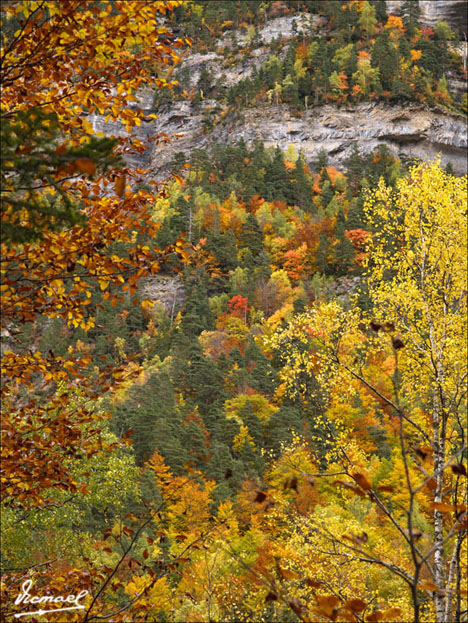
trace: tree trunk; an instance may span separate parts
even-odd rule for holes
[[[447,623],[445,615],[445,599],[443,591],[444,587],[444,570],[443,533],[444,524],[443,515],[439,510],[434,510],[434,582],[441,590],[434,593],[434,603],[437,623]],[[439,503],[443,501],[443,468],[445,460],[445,439],[444,430],[445,426],[441,426],[444,418],[438,405],[434,405],[433,416],[433,439],[434,461],[434,471],[436,483],[436,488],[434,492],[434,502]]]

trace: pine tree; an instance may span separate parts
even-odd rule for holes
[[[91,178],[113,166],[121,164],[121,160],[112,153],[117,141],[113,138],[90,136],[88,141],[76,147],[63,142],[58,115],[32,105],[29,109],[17,111],[13,114],[2,114],[1,124],[2,168],[1,175],[2,217],[1,240],[10,244],[29,242],[41,239],[47,231],[57,232],[77,224],[83,225],[86,221],[80,207],[72,201],[73,194],[65,191],[64,182],[74,175],[82,175]],[[52,189],[48,197],[44,196],[43,188]]]
[[[419,0],[404,0],[401,6],[401,10],[400,11],[403,22],[406,28],[408,37],[412,38],[418,25],[421,13],[421,10],[419,4]]]
[[[401,39],[399,44],[398,51],[400,55],[405,61],[409,61],[411,57],[411,51],[410,44],[406,36],[404,34]]]
[[[348,229],[358,229],[365,228],[365,222],[366,224],[365,216],[363,208],[364,202],[361,194],[352,200],[348,213],[347,223]]]
[[[328,165],[328,155],[324,148],[322,147],[319,151],[316,166],[316,171],[320,173],[322,169],[327,167]]]
[[[258,224],[257,220],[250,212],[245,222],[242,227],[242,230],[239,239],[240,245],[248,248],[254,257],[258,255],[263,249],[263,235]]]
[[[315,263],[318,272],[322,274],[327,275],[331,274],[333,271],[332,267],[329,262],[330,260],[330,247],[328,239],[326,236],[322,236],[316,251]]]
[[[345,64],[345,72],[347,76],[349,84],[351,83],[352,77],[357,70],[358,54],[356,44],[354,44],[350,52]]]
[[[282,85],[283,101],[295,106],[299,106],[299,97],[298,84],[296,78],[289,73],[284,79]]]
[[[111,423],[111,428],[117,435],[121,436],[133,428],[132,443],[137,461],[140,465],[150,458],[156,447],[161,448],[171,439],[175,440],[178,435],[176,423],[176,407],[172,384],[167,374],[162,372],[152,374],[143,385],[136,386],[130,391],[128,399],[124,402],[109,408],[113,415]],[[180,451],[178,456],[183,456],[184,452]],[[163,435],[162,426],[166,427]]]
[[[275,150],[274,155],[267,167],[265,200],[272,201],[278,200],[287,201],[290,193],[290,189],[289,176],[284,161],[283,153],[278,146]]]
[[[393,44],[390,40],[389,35],[387,30],[384,30],[383,32],[376,40],[372,50],[372,56],[371,65],[379,69],[380,81],[383,89],[391,91],[394,79],[398,72],[398,54]]]
[[[359,189],[359,183],[363,173],[364,167],[364,162],[360,154],[356,140],[353,144],[353,149],[351,154],[346,162],[348,183],[351,189],[355,192]]]
[[[344,275],[348,274],[354,262],[355,252],[352,244],[345,234],[345,226],[346,220],[341,207],[337,215],[337,219],[334,230],[334,234],[338,244],[334,245],[334,260],[336,274],[340,275]]]
[[[294,203],[306,210],[310,210],[311,204],[312,188],[309,180],[306,174],[304,161],[301,154],[296,161],[296,166],[292,185],[293,187]]]
[[[382,23],[385,23],[387,19],[387,13],[386,4],[385,0],[371,0],[371,3],[375,9],[377,20]]]
[[[277,382],[277,374],[271,364],[269,359],[265,356],[256,344],[254,340],[250,338],[247,344],[244,357],[245,361],[245,366],[249,371],[249,385],[258,392],[267,395],[273,395]]]
[[[334,194],[329,181],[324,181],[326,182],[323,182],[321,198],[321,204],[323,209],[326,210],[327,207],[333,199],[334,198]]]
[[[209,303],[209,299],[207,285],[208,280],[204,271],[199,274],[192,275],[191,280],[186,283],[188,291],[184,312],[181,323],[181,329],[186,336],[198,336],[203,330],[210,330],[214,328],[213,318]]]
[[[431,40],[422,38],[414,46],[416,50],[421,50],[422,54],[418,62],[418,66],[426,71],[429,75],[433,75],[436,79],[440,79],[445,71],[448,69],[448,57],[447,46],[445,42]]]

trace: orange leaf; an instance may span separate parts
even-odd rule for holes
[[[299,577],[297,573],[289,569],[282,569],[281,567],[277,566],[277,568],[278,572],[283,579],[296,579]]]
[[[340,484],[345,487],[351,490],[355,493],[361,497],[365,497],[365,495],[361,489],[351,484],[344,481],[338,480],[334,481],[334,484]]]
[[[81,158],[73,161],[73,163],[76,169],[77,170],[82,173],[86,173],[90,175],[96,175],[96,165],[91,159],[87,158]]]
[[[456,510],[460,510],[456,506],[449,504],[441,502],[431,502],[429,506],[433,509],[442,512],[442,513],[447,512],[451,512]]]
[[[341,603],[340,599],[333,595],[321,596],[317,594],[316,600],[319,607],[329,618],[332,614],[334,609]]]
[[[352,477],[355,481],[363,490],[367,491],[371,489],[371,485],[367,479],[362,473],[357,472],[350,475],[352,476]]]
[[[310,578],[306,578],[305,582],[309,587],[316,588],[320,587],[322,584],[322,582],[315,580],[314,580]]]
[[[395,607],[391,607],[383,612],[384,621],[389,621],[389,620],[400,616],[402,612],[403,611],[399,608]]]
[[[357,612],[357,613],[361,612],[365,609],[367,604],[361,599],[357,598],[355,599],[347,600],[345,603],[345,607],[353,612]]]
[[[423,582],[418,585],[418,587],[422,590],[427,590],[433,592],[440,591],[439,587],[433,583],[431,582]]]
[[[123,174],[118,176],[114,179],[114,189],[116,194],[120,197],[122,197],[125,189],[126,180],[126,176],[127,175]]]

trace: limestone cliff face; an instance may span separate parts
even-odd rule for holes
[[[464,116],[429,110],[421,105],[391,106],[379,103],[364,103],[351,107],[338,108],[328,105],[304,111],[300,117],[295,116],[285,107],[272,106],[266,109],[252,108],[243,110],[238,114],[226,118],[209,133],[204,132],[202,125],[203,112],[194,112],[189,102],[177,102],[160,115],[154,126],[155,133],[164,132],[174,139],[160,150],[157,146],[151,155],[150,168],[153,176],[162,180],[169,171],[169,165],[177,152],[182,152],[188,157],[192,149],[205,148],[215,143],[237,142],[243,138],[248,145],[258,138],[268,146],[278,146],[285,150],[292,143],[297,151],[302,150],[308,163],[313,163],[322,147],[328,154],[331,164],[341,169],[348,158],[356,141],[361,152],[367,153],[383,142],[395,156],[402,153],[429,161],[440,152],[444,166],[450,161],[456,172],[460,174],[466,173],[466,151],[467,143],[466,124]]]
[[[467,0],[419,0],[419,4],[421,11],[421,20],[424,25],[432,27],[439,21],[446,21],[451,26],[456,28],[462,33],[467,33],[467,13],[468,5]],[[403,0],[386,0],[387,12],[395,14],[399,14]]]
[[[236,142],[243,138],[248,144],[257,138],[267,145],[279,146],[284,150],[291,144],[303,151],[308,164],[313,163],[322,147],[328,154],[331,164],[342,169],[355,140],[361,152],[368,153],[381,143],[385,144],[395,156],[401,153],[427,160],[440,153],[444,165],[451,162],[458,175],[466,172],[466,148],[467,144],[466,121],[463,116],[440,111],[430,110],[419,105],[391,106],[381,103],[364,103],[353,106],[338,108],[328,105],[303,111],[300,116],[292,114],[287,108],[271,105],[263,109],[248,107],[230,114],[210,130],[204,128],[204,119],[219,117],[219,110],[215,113],[217,102],[206,99],[202,101],[200,109],[195,109],[189,100],[172,102],[157,110],[154,109],[154,92],[150,88],[139,93],[137,105],[147,113],[157,113],[158,120],[148,120],[135,130],[142,140],[155,138],[161,135],[169,139],[169,143],[155,140],[144,154],[126,157],[130,166],[150,169],[150,176],[161,181],[170,174],[170,165],[178,151],[189,161],[192,149],[205,148],[216,143]],[[237,41],[241,48],[247,36],[245,30],[226,33],[220,40],[217,50],[201,54],[189,54],[183,61],[182,68],[187,68],[184,87],[189,91],[195,89],[204,66],[215,83],[229,87],[250,75],[254,68],[262,64],[272,53],[269,44],[280,35],[288,39],[296,32],[321,29],[320,17],[303,14],[270,19],[257,33],[257,46],[246,56],[241,53],[226,54],[225,48]],[[454,25],[463,25],[467,0],[421,1],[422,18],[430,26],[443,19]],[[103,116],[91,115],[90,119],[95,129],[108,134],[125,134],[125,128],[119,124],[105,123]],[[387,0],[388,11],[398,13],[403,2],[395,0]],[[466,85],[458,79],[459,84],[453,85],[462,93]]]
[[[203,117],[216,107],[216,101],[204,100],[200,110],[195,110],[189,101],[175,102],[158,112],[159,118],[154,125],[154,134],[165,133],[173,140],[168,144],[154,147],[150,159],[151,174],[161,180],[170,172],[170,163],[177,152],[182,152],[187,159],[194,148],[205,148],[214,143],[238,142],[242,137],[248,145],[258,138],[267,145],[279,146],[284,150],[291,144],[303,151],[308,162],[313,163],[322,147],[329,155],[330,162],[338,168],[342,168],[356,141],[361,152],[367,153],[383,142],[395,156],[402,153],[426,160],[432,159],[440,152],[443,165],[451,162],[458,174],[466,173],[466,153],[467,139],[465,118],[460,115],[430,110],[419,105],[389,106],[382,103],[365,103],[350,107],[323,106],[302,112],[300,117],[293,115],[286,107],[246,108],[228,116],[211,131],[203,130]],[[290,38],[296,32],[321,29],[320,17],[305,14],[270,19],[257,33],[259,46],[250,52],[248,58],[233,56],[227,64],[223,48],[232,39],[243,45],[246,31],[228,32],[220,42],[220,49],[209,53],[188,55],[183,64],[188,68],[186,86],[188,90],[196,88],[201,71],[206,68],[214,83],[230,87],[251,74],[254,67],[258,67],[272,54],[268,44],[279,36]],[[462,28],[467,0],[451,1],[420,2],[423,20],[429,26],[442,19]],[[402,2],[388,0],[387,5],[388,11],[398,13]],[[449,75],[450,88],[464,92],[466,83],[455,84]]]

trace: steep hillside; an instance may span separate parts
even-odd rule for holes
[[[462,3],[370,0],[46,0],[39,2],[4,0],[1,5],[2,255],[2,503],[1,596],[6,620],[60,611],[63,622],[260,623],[466,623],[467,479],[466,381],[467,341],[466,98]]]
[[[268,145],[279,146],[285,151],[290,143],[303,152],[308,165],[313,165],[321,148],[329,155],[333,165],[342,169],[355,141],[362,153],[369,153],[379,144],[385,144],[393,155],[401,154],[427,160],[440,152],[444,166],[450,162],[458,175],[466,172],[465,148],[467,144],[465,116],[459,113],[467,79],[461,70],[462,59],[457,57],[451,44],[453,58],[441,80],[446,79],[450,95],[418,102],[422,95],[401,94],[407,87],[395,84],[397,96],[377,98],[376,93],[353,95],[348,91],[331,90],[326,102],[314,102],[323,87],[319,87],[315,94],[295,101],[287,101],[284,84],[279,96],[272,90],[265,95],[268,87],[252,86],[273,62],[283,63],[283,75],[294,48],[297,59],[302,46],[307,49],[307,41],[330,37],[330,27],[323,15],[294,11],[290,14],[270,17],[265,15],[261,24],[240,29],[226,30],[215,43],[201,45],[197,39],[193,50],[187,50],[181,63],[173,75],[179,81],[174,91],[161,94],[155,100],[150,87],[141,93],[138,103],[149,117],[136,132],[143,139],[163,137],[163,144],[157,140],[142,156],[131,156],[129,162],[133,166],[150,166],[150,176],[162,181],[173,170],[172,161],[179,152],[189,159],[190,151],[218,143],[235,142],[242,138],[250,145],[256,138]],[[420,19],[432,27],[442,19],[459,26],[462,2],[422,3]],[[103,116],[94,114],[91,119],[94,128],[107,134],[122,133],[117,124],[106,124]],[[403,2],[387,2],[388,10],[400,14]],[[365,44],[359,54],[365,59],[367,54]],[[345,74],[339,74],[344,81],[343,88],[348,89]],[[184,32],[185,24],[184,20],[179,26],[180,34]],[[155,121],[149,118],[154,112],[159,117]],[[281,77],[273,79],[280,85]],[[428,48],[429,60],[433,52]]]

